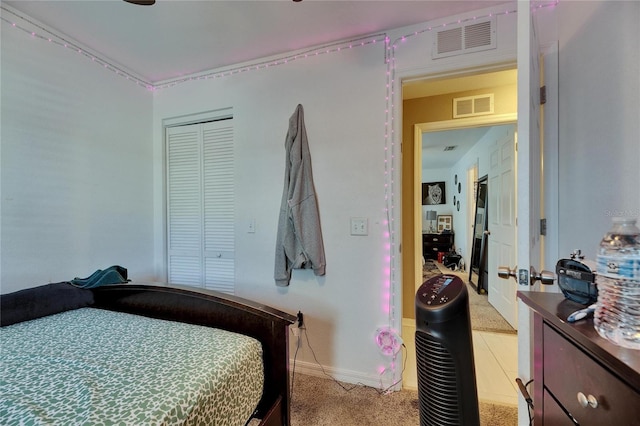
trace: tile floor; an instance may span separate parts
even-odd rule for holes
[[[518,389],[515,380],[517,376],[517,336],[513,334],[496,333],[477,331],[472,331],[472,337],[474,352],[477,391],[479,400],[510,405],[518,405]],[[403,336],[410,336],[405,338],[405,344],[407,348],[406,370],[403,376],[403,388],[417,390],[417,380],[415,342],[411,337],[415,335],[415,326],[405,319],[403,326]]]
[[[507,404],[518,405],[518,389],[515,380],[517,376],[517,335],[512,334],[472,331],[476,372],[476,379],[479,399]],[[435,264],[444,273],[458,275],[464,282],[468,282],[468,272],[453,272],[440,263]]]
[[[495,402],[512,405],[518,405],[518,389],[515,380],[517,376],[517,336],[513,334],[496,333],[476,331],[472,331],[478,396],[479,400]]]
[[[517,377],[517,335],[512,334],[472,331],[476,376],[476,382],[479,400],[517,406],[519,390],[515,381]],[[407,365],[414,368],[407,368],[407,373],[404,382],[404,386],[410,389],[417,389],[417,380],[415,368],[410,364],[415,362],[415,342],[404,340],[407,345]],[[415,324],[414,320],[403,319],[403,336],[411,336],[415,335]],[[458,275],[466,282],[469,274],[459,272],[454,274]],[[436,264],[443,272],[453,273],[440,264]]]

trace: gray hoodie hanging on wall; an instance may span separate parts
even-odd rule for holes
[[[299,104],[289,120],[289,126],[285,142],[286,158],[286,164],[283,193],[278,225],[275,261],[275,281],[277,286],[288,286],[290,281],[292,269],[313,269],[315,275],[325,275],[325,258],[318,206],[313,180],[310,154],[304,120],[303,106]]]

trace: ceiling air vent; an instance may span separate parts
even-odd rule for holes
[[[443,151],[445,152],[450,151],[451,151],[455,150],[457,146],[446,146]]]
[[[495,16],[482,19],[474,20],[470,23],[465,23],[453,25],[448,25],[442,29],[436,32],[433,43],[432,58],[435,59],[496,48]]]
[[[494,94],[483,94],[474,96],[455,98],[453,100],[453,117],[456,118],[468,117],[481,115],[485,115],[494,113]]]

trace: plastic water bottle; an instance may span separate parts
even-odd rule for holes
[[[598,298],[596,310],[594,314],[594,325],[597,332],[603,337],[620,346],[635,349],[640,349],[640,230],[636,225],[636,219],[624,218],[613,218],[613,228],[602,239],[597,257],[597,268],[596,283],[598,290]]]

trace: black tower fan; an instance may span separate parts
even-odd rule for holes
[[[416,345],[420,426],[445,426],[453,425],[476,426],[480,424],[470,321],[468,293],[465,285],[459,277],[452,275],[440,275],[423,282],[416,295]]]

